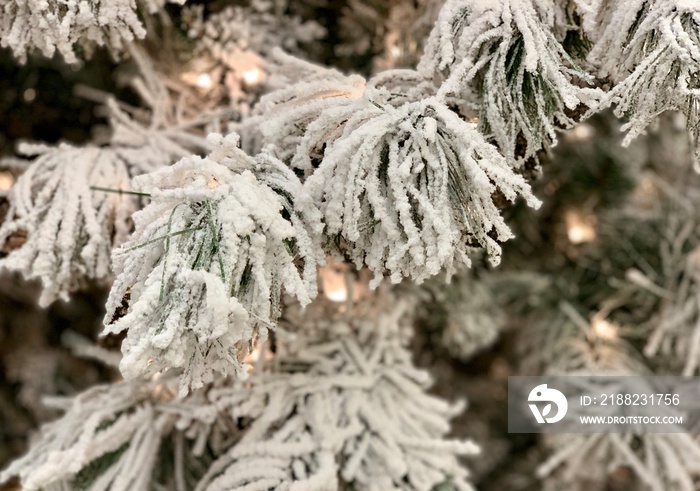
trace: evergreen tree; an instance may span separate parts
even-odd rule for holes
[[[398,0],[387,1],[271,0],[0,0],[0,42],[11,74],[50,72],[87,81],[63,89],[96,113],[80,123],[82,138],[61,134],[42,142],[41,131],[26,130],[18,143],[13,108],[0,105],[3,158],[0,163],[0,268],[4,285],[0,306],[0,382],[19,392],[0,414],[10,422],[10,406],[41,425],[31,437],[27,422],[20,436],[29,443],[22,455],[0,453],[0,482],[30,490],[371,490],[598,490],[693,491],[700,481],[700,438],[685,434],[616,434],[518,438],[506,433],[502,391],[508,374],[698,374],[700,367],[700,3],[692,0]],[[59,92],[44,94],[32,86],[20,93],[35,120],[44,116],[35,99],[61,107]],[[89,290],[105,291],[101,311],[78,305]],[[73,323],[55,322],[56,313],[71,308]]]

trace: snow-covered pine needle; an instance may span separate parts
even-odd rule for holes
[[[390,104],[396,107],[409,102],[414,102],[434,96],[438,89],[433,79],[429,77],[423,72],[410,69],[390,69],[378,73],[368,80],[367,84],[369,93],[376,92],[375,99],[381,97],[382,102]]]
[[[122,381],[90,388],[75,397],[46,399],[46,404],[63,411],[63,415],[57,420],[43,425],[32,440],[29,451],[0,473],[0,484],[14,477],[19,478],[23,490],[68,491],[127,491],[153,489],[192,490],[203,471],[192,470],[191,462],[196,458],[199,465],[206,465],[207,458],[202,456],[201,444],[209,443],[209,449],[214,452],[221,451],[215,440],[222,440],[222,430],[211,427],[217,416],[216,408],[207,402],[206,393],[198,392],[183,400],[175,398],[178,380],[164,375],[147,381]],[[232,437],[230,421],[226,421],[226,437]],[[245,395],[246,391],[238,389],[238,393]],[[223,424],[224,416],[218,420]]]
[[[188,31],[188,36],[199,43],[201,47],[209,51],[212,57],[232,69],[236,64],[235,56],[249,51],[265,58],[273,51],[280,48],[290,53],[303,52],[299,45],[316,42],[326,34],[325,29],[315,20],[305,20],[293,15],[278,15],[270,1],[265,0],[258,2],[252,2],[249,6],[231,5],[216,13],[210,15],[204,20],[202,15],[194,20]]]
[[[276,155],[282,160],[304,171],[309,174],[322,158],[324,147],[339,136],[346,120],[359,111],[369,107],[362,98],[366,83],[362,76],[345,76],[335,70],[321,68],[277,53],[278,66],[275,71],[293,77],[290,85],[272,92],[262,97],[254,112],[255,116],[244,123],[246,127],[254,126],[256,131],[260,133],[259,142],[253,147],[256,151],[266,145],[274,146]],[[298,76],[302,80],[295,80]]]
[[[344,125],[342,135],[326,148],[320,167],[306,180],[305,185],[324,214],[328,235],[338,234],[345,242],[349,256],[358,265],[364,264],[375,273],[374,286],[387,273],[395,283],[407,276],[419,282],[446,268],[450,271],[457,263],[470,264],[468,253],[471,245],[485,248],[492,262],[497,264],[501,256],[499,242],[512,236],[493,200],[492,194],[500,191],[510,202],[522,195],[530,206],[537,207],[540,203],[531,193],[528,183],[513,171],[501,154],[468,123],[434,97],[418,102],[408,103],[396,108],[368,102],[369,109],[350,115]]]
[[[448,482],[454,490],[467,491],[473,489],[468,482],[469,472],[459,463],[458,456],[478,454],[478,448],[470,441],[445,439],[450,419],[463,410],[463,404],[450,404],[425,392],[431,381],[428,373],[413,366],[406,342],[407,304],[379,291],[375,296],[380,312],[368,317],[356,312],[346,320],[335,318],[315,303],[301,313],[296,309],[285,309],[285,315],[297,329],[292,336],[281,336],[273,368],[254,372],[246,382],[251,386],[248,394],[238,394],[224,388],[210,392],[210,399],[220,412],[235,418],[251,413],[258,413],[246,434],[214,463],[195,491],[266,489],[313,490],[323,491],[347,487],[372,491],[428,491]]]
[[[480,271],[476,274],[473,268],[459,273],[451,278],[447,286],[445,276],[439,275],[425,283],[423,287],[431,294],[422,314],[427,320],[424,324],[437,335],[442,346],[454,357],[464,361],[493,344],[507,323],[507,318],[503,304],[494,293],[497,285],[492,277],[495,273],[488,271]]]
[[[622,144],[627,145],[640,134],[664,111],[677,110],[685,115],[687,128],[694,141],[696,170],[700,170],[700,3],[690,0],[635,0],[615,4],[600,38],[590,53],[591,59],[601,65],[601,73],[612,78],[617,84],[603,101],[603,105],[616,104],[615,114],[630,119],[622,128],[628,132]]]
[[[609,13],[609,9],[603,9],[603,5],[611,3],[606,0],[573,0],[571,6],[580,19],[580,25],[587,40],[594,43],[597,42],[602,32],[601,28],[606,22],[601,18]]]
[[[84,278],[102,280],[110,275],[110,250],[125,240],[131,228],[130,215],[139,208],[138,194],[129,189],[129,181],[133,176],[159,169],[195,152],[206,150],[211,146],[201,134],[204,126],[219,122],[221,115],[213,113],[200,114],[194,119],[181,118],[175,109],[176,104],[145,53],[132,45],[130,51],[139,68],[139,75],[130,81],[148,109],[129,114],[114,98],[103,96],[99,99],[107,108],[112,132],[105,145],[90,144],[83,147],[62,144],[54,147],[43,145],[20,145],[19,152],[36,159],[27,162],[27,168],[7,195],[11,206],[4,223],[0,227],[0,247],[19,236],[27,235],[27,241],[0,262],[0,267],[21,272],[26,279],[40,278],[44,287],[39,304],[46,306],[58,298],[67,299],[70,292],[78,288]]]
[[[0,0],[0,46],[9,47],[21,62],[25,62],[32,50],[37,49],[46,57],[51,57],[57,52],[63,57],[66,63],[78,63],[76,52],[84,52],[89,56],[96,47],[107,47],[114,56],[121,54],[132,41],[146,37],[146,30],[138,14],[153,14],[162,8],[166,2],[183,4],[186,0],[111,0],[107,1],[87,0]]]
[[[101,280],[110,276],[110,256],[112,248],[121,244],[130,232],[130,215],[140,207],[138,194],[130,191],[129,182],[132,176],[157,169],[191,153],[187,148],[199,148],[207,142],[184,131],[145,127],[120,110],[114,101],[109,101],[114,131],[109,146],[88,145],[80,148],[65,143],[55,146],[21,144],[18,151],[28,157],[35,157],[10,191],[8,197],[11,206],[6,219],[0,227],[0,244],[5,244],[16,233],[27,234],[27,241],[0,261],[0,267],[19,272],[27,279],[41,279],[43,288],[39,303],[44,307],[59,298],[67,300],[69,293],[79,288],[84,278]]]
[[[133,188],[151,193],[151,204],[134,215],[135,233],[113,256],[116,279],[108,299],[105,333],[129,331],[121,349],[124,354],[120,367],[127,379],[171,368],[183,368],[180,389],[182,394],[213,380],[215,373],[230,375],[241,371],[241,361],[256,334],[263,340],[279,314],[278,303],[282,289],[306,305],[316,294],[316,265],[324,260],[320,247],[320,215],[293,172],[272,156],[260,153],[254,160],[237,148],[237,136],[213,137],[216,148],[207,158],[189,157],[172,166],[134,178]],[[126,294],[130,296],[128,314],[113,322],[113,316]]]
[[[639,326],[646,335],[646,343],[643,350],[644,356],[656,361],[664,360],[664,366],[673,373],[694,377],[700,370],[700,234],[700,220],[697,215],[697,209],[700,199],[697,176],[693,175],[671,184],[659,179],[654,180],[664,200],[646,216],[640,217],[636,208],[628,208],[611,222],[610,230],[617,234],[621,228],[618,222],[636,223],[640,233],[654,241],[658,246],[656,257],[649,255],[651,264],[658,264],[658,268],[649,268],[647,261],[640,261],[624,274],[629,286],[641,294],[638,310],[647,314],[639,319]]]
[[[78,396],[70,402],[63,417],[42,427],[40,433],[27,454],[14,462],[0,474],[0,483],[15,475],[21,479],[22,489],[31,490],[54,489],[58,490],[79,489],[94,491],[124,491],[149,488],[162,436],[168,429],[168,418],[155,413],[150,397],[150,387],[124,383],[92,388]]]
[[[132,489],[161,489],[209,491],[233,491],[278,489],[327,491],[344,485],[371,491],[430,491],[443,484],[460,491],[472,491],[468,471],[458,457],[478,454],[478,448],[471,441],[446,438],[450,420],[465,408],[461,402],[449,403],[428,393],[431,376],[413,365],[408,345],[411,318],[409,304],[380,289],[371,302],[364,303],[349,317],[337,311],[337,304],[321,298],[305,309],[293,301],[285,306],[286,320],[294,332],[280,333],[274,362],[259,364],[245,382],[219,379],[204,390],[195,391],[182,398],[176,397],[177,378],[173,372],[156,376],[147,381],[127,381],[91,388],[73,399],[56,401],[66,413],[58,420],[41,428],[28,453],[0,475],[0,482],[19,476],[23,489],[117,491]]]
[[[555,9],[551,0],[448,0],[430,37],[418,70],[441,76],[444,80],[439,93],[442,97],[452,96],[478,110],[481,131],[492,138],[512,165],[519,165],[523,160],[534,156],[540,149],[549,147],[556,142],[556,129],[572,127],[576,123],[575,110],[596,105],[601,93],[597,88],[582,88],[578,84],[592,83],[592,77],[577,66],[558,41],[552,31]]]
[[[537,470],[539,477],[544,478],[551,484],[558,484],[552,489],[565,489],[573,491],[585,491],[606,483],[611,472],[622,467],[629,469],[637,478],[639,482],[637,489],[641,491],[694,491],[700,475],[700,445],[692,435],[679,433],[667,434],[656,434],[652,433],[639,435],[610,433],[606,434],[574,435],[551,435],[550,444],[556,449],[552,454]]]
[[[40,279],[43,288],[39,303],[45,307],[58,298],[68,300],[68,293],[77,288],[83,278],[104,279],[110,274],[110,256],[113,245],[123,242],[129,234],[129,215],[138,208],[138,197],[96,190],[92,187],[116,189],[128,188],[130,176],[128,163],[113,148],[79,147],[63,144],[56,147],[37,145],[22,145],[19,150],[27,156],[34,155],[38,156],[19,178],[9,193],[10,208],[5,221],[0,226],[0,244],[4,244],[16,233],[26,233],[27,241],[0,261],[0,268],[20,272],[26,279]]]
[[[97,46],[106,46],[115,53],[122,51],[127,43],[137,38],[145,38],[146,32],[137,15],[135,0],[110,0],[110,2],[101,2],[94,0],[67,1],[50,0],[46,1],[28,0],[0,0],[0,46],[10,48],[21,61],[26,61],[27,55],[33,48],[38,48],[44,56],[51,57],[57,50],[68,64],[78,62],[74,47],[77,44],[88,51]]]
[[[500,251],[497,241],[508,239],[511,235],[492,199],[492,193],[501,192],[511,201],[521,194],[531,206],[539,205],[524,179],[513,172],[504,158],[469,124],[434,97],[424,97],[431,92],[431,84],[417,72],[402,71],[403,78],[396,87],[380,74],[367,83],[361,77],[345,77],[333,71],[309,68],[312,80],[293,84],[263,98],[258,108],[264,143],[270,144],[277,155],[310,174],[304,184],[324,214],[327,235],[336,237],[354,262],[368,266],[375,274],[375,284],[387,273],[396,281],[408,276],[420,282],[445,268],[451,269],[454,262],[469,264],[468,249],[472,246],[487,248],[493,262],[498,262]],[[419,82],[411,87],[410,80]]]

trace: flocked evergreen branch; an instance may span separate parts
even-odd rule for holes
[[[76,289],[84,278],[105,280],[110,274],[110,255],[113,246],[123,243],[130,231],[130,215],[139,208],[139,196],[128,189],[131,176],[163,167],[199,148],[207,145],[204,139],[188,132],[146,127],[131,118],[112,101],[108,101],[114,132],[108,146],[89,145],[81,147],[64,144],[54,147],[42,145],[23,145],[19,149],[26,157],[35,157],[7,196],[11,206],[6,219],[0,226],[0,244],[4,244],[20,233],[27,240],[0,262],[0,268],[21,272],[26,279],[41,279],[43,288],[40,304],[46,306],[58,298],[67,299],[70,292]]]
[[[629,468],[639,483],[639,489],[646,491],[693,491],[700,474],[697,458],[700,454],[700,443],[689,434],[632,434],[600,433],[602,434],[578,435],[573,439],[570,435],[553,435],[547,440],[554,452],[536,469],[540,478],[548,478],[549,487],[559,486],[564,488],[583,491],[588,486],[604,482],[610,471],[621,466]],[[595,323],[608,321],[593,317],[592,322],[586,321],[568,305],[562,309],[565,318],[578,326],[580,335],[572,337],[548,369],[548,373],[571,375],[637,375],[649,373],[627,343],[607,329],[603,329]],[[583,467],[586,475],[581,474]]]
[[[40,279],[43,287],[39,305],[46,306],[59,297],[67,300],[69,292],[77,288],[83,278],[105,279],[110,273],[110,256],[113,244],[123,242],[129,233],[128,218],[138,208],[138,198],[113,192],[97,191],[94,187],[117,190],[128,188],[130,175],[128,162],[112,148],[79,147],[63,144],[57,147],[26,145],[19,148],[26,156],[37,156],[12,189],[8,198],[11,204],[7,217],[0,227],[0,244],[4,244],[18,234],[26,235],[26,242],[0,261],[0,268],[21,272],[26,279]]]
[[[451,417],[463,409],[463,404],[449,404],[425,392],[431,381],[427,372],[414,368],[408,348],[407,302],[398,302],[381,289],[381,299],[342,314],[334,303],[322,299],[303,310],[290,304],[285,319],[296,331],[278,336],[275,359],[267,362],[264,353],[246,382],[220,380],[181,399],[176,396],[178,381],[172,372],[144,381],[125,381],[91,389],[69,401],[60,401],[64,416],[42,428],[29,453],[0,474],[0,482],[18,476],[24,489],[123,491],[128,489],[221,490],[241,491],[253,489],[326,490],[342,486],[370,490],[432,491],[439,485],[458,491],[472,491],[467,472],[457,457],[475,455],[479,449],[469,441],[445,439]]]
[[[620,230],[622,221],[636,225],[639,234],[644,236],[656,246],[652,251],[635,251],[635,264],[625,272],[624,287],[637,295],[634,310],[640,313],[637,317],[638,326],[645,334],[644,355],[654,364],[661,363],[672,373],[687,376],[695,375],[700,367],[700,242],[698,232],[700,228],[696,212],[700,197],[696,188],[698,181],[697,176],[691,175],[679,179],[673,185],[658,178],[653,179],[646,177],[647,183],[657,190],[661,199],[655,206],[642,215],[630,205],[608,219],[610,229]],[[635,247],[640,250],[643,243]]]
[[[623,144],[627,144],[641,133],[664,111],[677,110],[685,115],[687,128],[694,142],[696,166],[700,166],[700,6],[697,2],[686,0],[637,0],[616,4],[608,11],[607,22],[597,43],[590,54],[591,59],[599,64],[603,75],[611,77],[616,84],[603,102],[608,105],[615,103],[615,114],[629,118],[622,130],[629,130]]]
[[[34,157],[7,196],[11,206],[6,219],[0,226],[0,245],[8,244],[18,237],[26,238],[18,249],[11,247],[9,257],[0,260],[0,268],[21,272],[26,279],[40,279],[43,285],[40,305],[46,306],[58,298],[67,299],[69,293],[78,288],[85,278],[103,280],[111,276],[110,257],[112,248],[125,241],[131,229],[130,215],[140,207],[139,200],[148,194],[135,193],[128,188],[131,177],[164,167],[194,152],[208,148],[209,144],[201,134],[202,128],[221,119],[221,114],[205,113],[192,120],[181,117],[170,95],[145,54],[133,46],[131,52],[140,70],[140,76],[131,81],[150,111],[142,110],[131,114],[112,98],[102,100],[108,111],[112,133],[104,145],[90,144],[80,147],[64,144],[53,147],[41,145],[22,145],[19,150],[28,157]]]
[[[378,102],[395,106],[424,99],[434,95],[438,88],[422,73],[414,70],[402,69],[386,70],[367,80],[358,75],[346,76],[335,70],[314,65],[276,50],[272,57],[270,86],[276,89],[263,96],[253,111],[255,116],[244,121],[241,125],[250,151],[258,151],[265,145],[274,145],[275,153],[285,162],[310,174],[323,158],[324,150],[347,130],[345,124],[353,115],[356,121],[372,118],[376,114]]]
[[[387,273],[395,283],[403,277],[410,277],[420,282],[445,268],[449,271],[459,263],[470,264],[469,246],[479,246],[486,249],[492,262],[498,263],[500,255],[500,242],[512,236],[491,196],[498,191],[511,201],[522,195],[530,206],[537,207],[540,203],[531,193],[525,180],[513,172],[503,156],[471,126],[435,98],[420,101],[397,107],[368,103],[369,109],[352,114],[345,124],[342,135],[326,149],[321,165],[304,184],[324,212],[327,234],[339,234],[345,242],[349,256],[357,265],[364,264],[375,273],[374,285]]]
[[[406,103],[419,101],[435,95],[438,89],[433,79],[420,71],[412,69],[388,69],[377,74],[367,81],[367,85],[370,91],[377,91],[377,95],[381,97],[382,102],[397,107]]]
[[[410,353],[406,349],[405,317],[406,303],[393,301],[382,292],[374,294],[381,297],[368,312],[380,307],[376,313],[351,311],[341,316],[316,305],[302,315],[286,309],[286,321],[295,326],[304,326],[289,336],[281,336],[274,363],[279,369],[252,373],[250,380],[252,396],[247,399],[231,397],[223,390],[214,399],[217,408],[236,417],[257,406],[260,414],[242,439],[212,465],[197,490],[236,490],[259,489],[319,490],[336,489],[341,486],[374,491],[429,491],[442,484],[456,490],[470,490],[467,471],[457,463],[457,455],[473,455],[478,449],[470,442],[442,439],[449,428],[448,419],[461,410],[423,392],[430,382],[428,374],[412,366]]]
[[[669,275],[665,282],[668,289],[660,287],[638,270],[636,276],[630,275],[635,280],[641,283],[643,288],[650,289],[660,295],[661,308],[648,324],[651,331],[644,352],[649,357],[660,356],[669,357],[682,367],[682,374],[688,376],[695,375],[700,367],[700,244],[682,258],[667,258],[671,261],[678,261],[675,266],[681,266],[681,271],[675,270],[676,276]],[[694,233],[691,227],[683,227],[682,234]],[[687,235],[677,242],[683,242],[689,239]],[[672,265],[668,264],[668,272],[672,271]]]
[[[276,51],[276,67],[273,72],[281,74],[276,83],[283,86],[262,97],[254,112],[256,116],[243,123],[246,128],[254,128],[254,145],[251,150],[258,151],[265,145],[273,145],[276,155],[286,163],[310,173],[323,157],[324,147],[338,137],[342,131],[344,122],[360,110],[368,108],[362,99],[366,83],[361,76],[344,76],[336,70],[321,68]]]
[[[320,215],[293,172],[272,156],[261,154],[253,159],[237,148],[237,136],[233,135],[215,140],[217,147],[207,158],[188,157],[174,165],[133,179],[133,188],[150,193],[152,202],[134,216],[135,230],[127,243],[115,251],[113,259],[116,278],[107,303],[106,332],[129,331],[123,345],[122,373],[129,378],[170,368],[184,369],[180,389],[182,393],[212,381],[216,373],[227,375],[240,372],[243,359],[256,335],[263,340],[279,314],[278,305],[282,289],[306,305],[316,294],[316,265],[323,260],[320,245]],[[128,294],[129,313],[112,323],[114,314]]]
[[[609,433],[585,435],[553,435],[550,442],[556,450],[537,470],[539,476],[546,479],[545,491],[554,490],[584,491],[603,484],[610,471],[622,467],[630,470],[636,478],[636,489],[643,491],[694,491],[700,475],[700,467],[697,462],[700,457],[700,445],[691,435],[680,433],[662,434],[650,433],[641,435]]]
[[[315,20],[304,20],[296,15],[282,13],[283,4],[274,0],[260,0],[242,5],[233,5],[216,12],[207,12],[206,18],[204,5],[194,5],[184,11],[182,17],[185,22],[188,36],[194,43],[192,60],[188,64],[191,69],[186,76],[190,83],[213,99],[227,94],[230,104],[243,114],[248,114],[249,105],[257,99],[268,83],[268,64],[272,52],[281,48],[290,53],[301,54],[309,47],[316,46],[316,42],[326,34],[325,29]],[[201,85],[201,76],[206,77],[206,83]]]
[[[483,274],[475,274],[474,268],[460,272],[451,278],[448,286],[442,274],[437,276],[424,284],[424,288],[431,294],[425,303],[425,312],[422,313],[423,321],[438,339],[439,343],[455,358],[465,361],[477,353],[486,349],[494,343],[505,326],[507,319],[503,303],[497,297],[494,291],[497,285],[493,273],[488,271]]]
[[[112,0],[108,2],[95,0],[1,0],[0,5],[0,46],[10,48],[21,62],[26,61],[28,54],[35,48],[41,51],[44,56],[50,57],[58,51],[67,63],[75,63],[79,59],[76,53],[76,47],[90,54],[95,46],[105,46],[115,55],[124,51],[130,42],[146,36],[146,31],[138,15],[137,2],[148,13],[154,13],[163,7],[165,0]],[[174,3],[182,4],[186,0],[168,0]]]
[[[205,393],[199,392],[182,401],[176,398],[178,380],[174,377],[163,376],[147,381],[124,381],[94,387],[72,398],[46,400],[48,404],[64,411],[63,416],[41,428],[29,452],[0,473],[0,484],[14,477],[18,477],[24,490],[77,491],[123,491],[153,489],[171,489],[175,491],[186,491],[193,488],[204,471],[197,470],[207,463],[207,452],[221,453],[223,437],[231,437],[231,422],[222,417],[217,422],[217,408],[209,403]]]
[[[444,80],[439,92],[445,96],[452,96],[478,110],[480,130],[493,139],[510,163],[516,164],[535,155],[540,149],[550,147],[556,140],[556,129],[572,127],[576,122],[575,112],[581,108],[595,106],[600,95],[599,89],[578,86],[592,83],[592,76],[583,71],[567,53],[552,32],[555,9],[551,0],[500,0],[493,2],[474,0],[449,0],[444,6],[426,47],[426,52],[419,66],[419,70],[440,75]]]
[[[632,434],[601,433],[584,435],[552,435],[545,441],[552,449],[552,453],[537,469],[538,476],[546,479],[545,490],[569,489],[579,491],[605,483],[610,472],[621,467],[628,468],[638,483],[638,489],[646,491],[692,491],[700,475],[697,459],[700,454],[700,443],[689,434]],[[537,345],[546,347],[540,353],[549,353],[549,358],[544,363],[547,374],[588,376],[605,375],[625,376],[651,374],[642,358],[622,335],[623,330],[613,319],[607,320],[605,309],[591,314],[588,320],[570,304],[562,303],[556,318],[542,318],[533,332],[538,333],[529,347],[533,357],[539,356],[531,349]],[[559,339],[555,344],[545,344],[542,336]]]
[[[344,77],[336,72],[309,67],[308,71],[314,75],[311,81],[298,82],[264,97],[257,109],[261,115],[253,121],[261,126],[262,142],[271,145],[277,154],[310,175],[304,184],[324,214],[327,236],[337,236],[349,258],[359,265],[366,264],[375,274],[375,284],[387,273],[397,282],[404,276],[421,281],[456,263],[469,264],[469,246],[485,247],[494,262],[498,262],[500,251],[497,241],[507,240],[511,235],[493,201],[492,194],[500,192],[510,201],[522,195],[530,206],[539,206],[525,180],[514,172],[496,148],[486,142],[476,130],[435,97],[424,97],[431,87],[427,81],[414,87],[403,82],[398,86],[408,89],[403,95],[392,91],[393,87],[381,73],[367,85],[361,77]],[[418,73],[404,73],[408,80],[420,80]],[[412,94],[418,101],[409,100]]]
[[[198,41],[202,47],[209,51],[212,57],[227,66],[231,67],[236,65],[235,57],[250,52],[266,58],[274,49],[281,49],[289,53],[302,52],[300,45],[316,41],[325,34],[325,30],[318,22],[311,20],[304,20],[296,16],[280,15],[273,1],[263,0],[245,7],[237,5],[228,7],[204,19],[202,9],[197,12],[197,17],[188,30],[188,36]]]
[[[61,401],[66,414],[59,419],[44,426],[32,449],[0,474],[0,483],[15,475],[21,479],[23,489],[32,490],[46,489],[55,490],[123,491],[148,488],[162,437],[171,424],[168,417],[156,414],[151,398],[154,387],[147,384],[134,384],[123,383],[93,388],[66,403]]]

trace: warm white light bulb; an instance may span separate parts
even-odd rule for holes
[[[14,178],[10,172],[6,172],[2,171],[4,172],[0,172],[0,191],[4,191],[9,190],[13,186],[14,182]]]
[[[327,298],[332,301],[337,302],[343,302],[347,300],[347,289],[343,287],[344,288],[337,288],[337,289],[324,292]]]
[[[32,88],[27,88],[23,93],[23,98],[26,103],[29,103],[33,102],[36,98],[36,90]]]
[[[592,322],[592,328],[595,335],[598,338],[610,341],[617,339],[618,335],[618,330],[616,325],[606,320],[601,319],[597,319]]]
[[[256,85],[258,83],[262,80],[263,72],[258,68],[252,68],[242,72],[242,77],[246,84],[250,86]]]
[[[565,220],[567,231],[568,240],[573,244],[580,244],[594,241],[596,237],[596,231],[594,225],[594,216],[585,216],[578,212],[569,210],[565,215]]]
[[[567,134],[568,139],[571,141],[586,141],[592,138],[595,133],[595,129],[590,125],[586,123],[580,123],[570,130]]]
[[[261,353],[261,347],[259,344],[255,346],[253,350],[246,355],[244,359],[244,363],[254,363],[258,361],[260,357]]]
[[[348,297],[348,291],[346,283],[346,277],[347,271],[343,268],[338,268],[333,265],[329,265],[320,269],[319,274],[324,295],[330,300],[334,302],[345,302]]]
[[[210,89],[213,85],[213,81],[211,77],[208,73],[201,73],[197,78],[197,86],[202,89]]]

